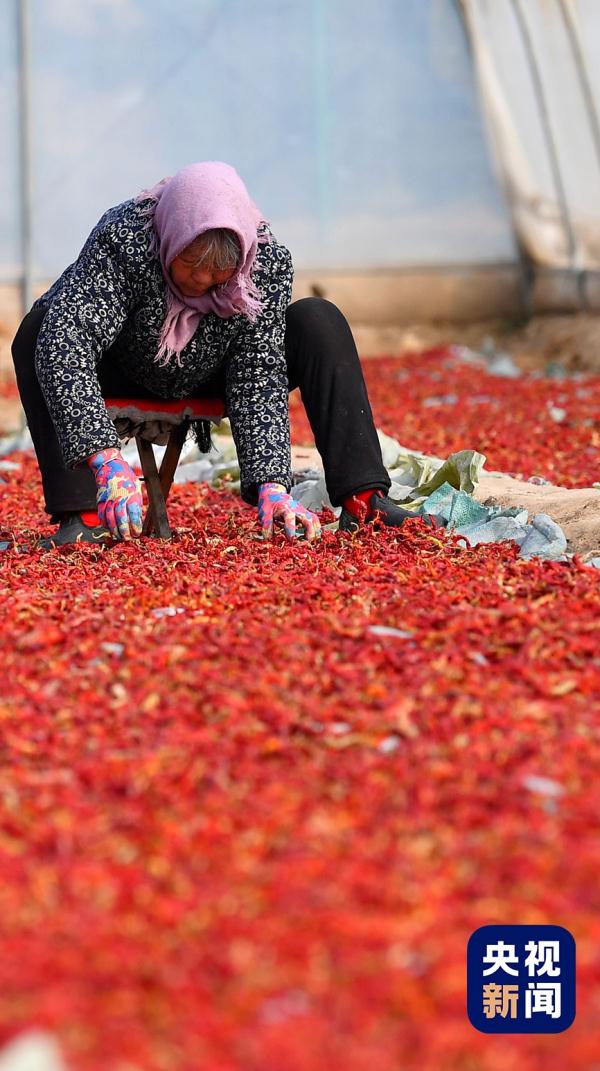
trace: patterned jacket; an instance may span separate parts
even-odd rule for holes
[[[149,203],[129,200],[107,211],[88,238],[79,256],[33,307],[47,307],[36,349],[36,370],[57,434],[66,466],[73,468],[101,449],[120,445],[120,440],[106,411],[95,369],[108,349],[128,377],[160,396],[178,399],[195,392],[224,365],[226,384],[226,405],[240,464],[242,498],[255,505],[258,484],[271,481],[291,486],[288,386],[284,347],[285,313],[290,300],[293,272],[290,253],[272,237],[266,223],[258,230],[273,239],[259,244],[253,276],[263,298],[263,310],[254,324],[240,314],[224,320],[210,313],[201,320],[194,336],[176,360],[163,367],[155,361],[166,310],[167,289],[144,211]]]

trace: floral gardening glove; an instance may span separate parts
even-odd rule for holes
[[[100,524],[108,530],[113,538],[127,540],[142,533],[142,511],[143,503],[140,483],[134,471],[125,460],[117,448],[110,448],[94,454],[86,460],[95,477],[97,485],[97,508]]]
[[[321,526],[318,517],[294,499],[286,490],[285,486],[278,483],[266,483],[259,486],[258,495],[258,516],[264,538],[269,539],[273,537],[274,522],[278,522],[283,525],[286,538],[292,541],[295,537],[297,520],[304,527],[307,540],[321,538]]]

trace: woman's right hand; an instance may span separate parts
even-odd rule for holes
[[[93,454],[86,460],[95,477],[97,486],[97,511],[100,522],[109,532],[113,538],[127,540],[142,534],[142,516],[143,502],[140,482],[134,471],[117,448],[110,448]]]
[[[284,485],[270,482],[260,485],[258,489],[258,516],[262,531],[263,538],[272,540],[275,522],[282,525],[286,539],[293,541],[296,536],[296,527],[297,521],[304,530],[307,540],[311,541],[321,538],[321,526],[318,516],[310,511],[288,493]]]

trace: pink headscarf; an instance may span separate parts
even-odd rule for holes
[[[193,336],[203,316],[211,312],[225,319],[241,313],[253,322],[262,308],[259,294],[250,276],[258,246],[257,229],[263,218],[234,168],[222,162],[205,162],[190,165],[139,194],[135,202],[150,198],[154,201],[148,212],[158,239],[162,271],[168,288],[167,313],[161,332],[157,361],[165,365],[173,355],[178,356]],[[184,295],[174,283],[169,272],[170,264],[196,237],[213,228],[226,228],[236,233],[241,249],[240,265],[230,281],[197,298]]]

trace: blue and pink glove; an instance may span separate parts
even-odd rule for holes
[[[97,510],[100,523],[116,539],[128,540],[142,534],[142,516],[143,502],[140,482],[134,471],[125,460],[117,448],[110,448],[94,454],[86,460],[95,477],[97,486]]]
[[[321,527],[319,518],[294,499],[286,490],[285,486],[278,483],[266,483],[259,486],[258,493],[258,516],[264,538],[269,539],[273,537],[274,525],[277,521],[282,525],[287,539],[292,540],[296,538],[296,527],[297,521],[304,527],[306,538],[312,540],[320,538],[321,534]]]

